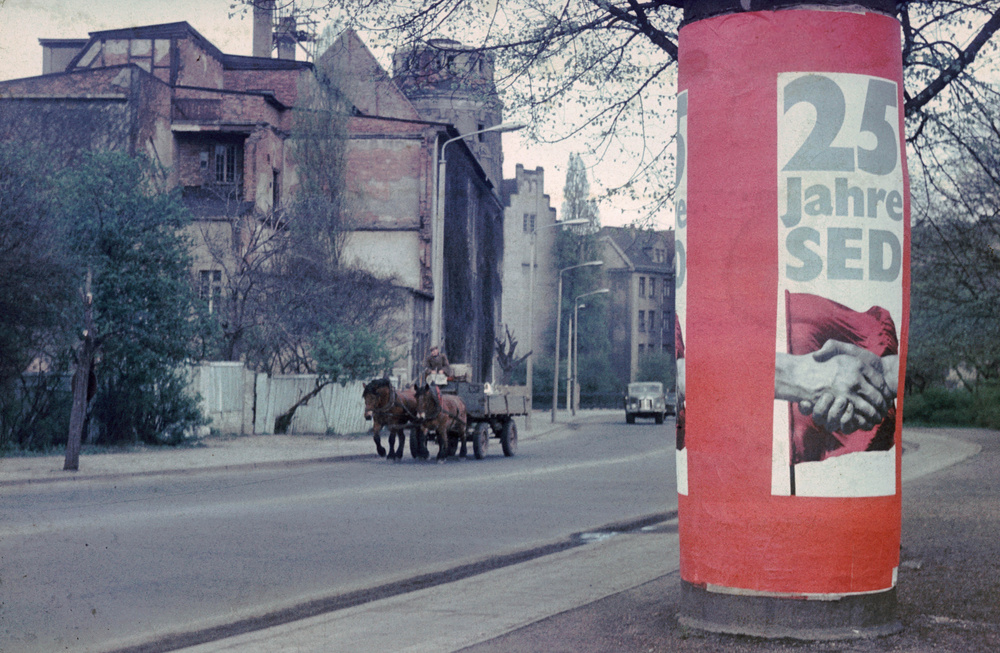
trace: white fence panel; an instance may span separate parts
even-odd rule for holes
[[[240,362],[207,362],[190,367],[192,390],[201,396],[201,408],[206,417],[211,419],[210,426],[224,433],[247,433],[251,426],[249,418],[253,413],[253,395],[247,391],[253,388],[249,384],[252,380],[252,376]]]
[[[333,384],[327,386],[304,406],[298,407],[289,428],[289,433],[333,433],[342,434],[363,432],[369,427],[363,418],[364,408],[362,397],[363,383],[357,382],[344,386]],[[277,375],[269,377],[257,375],[257,416],[255,427],[256,433],[273,433],[275,419],[286,411],[302,397],[314,389],[316,375]]]
[[[270,375],[251,372],[238,362],[209,362],[190,366],[190,388],[201,396],[201,407],[204,414],[212,420],[210,426],[224,433],[242,433],[273,434],[275,419],[315,387],[316,375]],[[304,406],[297,409],[289,429],[289,433],[328,433],[345,434],[363,432],[371,426],[363,419],[364,405],[362,398],[363,383],[357,382],[344,386],[333,384],[327,386]]]

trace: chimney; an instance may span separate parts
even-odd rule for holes
[[[294,15],[289,15],[281,18],[279,22],[275,38],[277,45],[277,59],[295,60],[296,56],[296,48],[298,41],[296,28],[297,22]]]
[[[255,57],[270,58],[273,47],[272,24],[275,0],[255,0],[253,14],[253,42],[252,55]]]

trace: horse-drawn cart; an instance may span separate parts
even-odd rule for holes
[[[472,441],[474,457],[481,460],[486,454],[489,440],[491,436],[498,438],[505,456],[513,456],[517,450],[517,427],[514,417],[528,414],[529,402],[526,386],[499,386],[491,387],[487,384],[474,383],[463,381],[453,381],[441,388],[443,393],[456,394],[465,404],[468,418],[467,435]]]

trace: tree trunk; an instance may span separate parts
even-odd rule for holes
[[[84,304],[84,323],[83,340],[72,382],[72,405],[64,467],[64,471],[78,471],[83,428],[85,421],[88,397],[88,389],[96,346],[93,330],[93,319],[91,285],[92,273],[88,270],[83,294]]]

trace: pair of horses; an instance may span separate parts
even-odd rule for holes
[[[441,462],[449,455],[449,440],[451,435],[456,435],[461,443],[461,456],[466,456],[466,428],[468,419],[464,403],[458,396],[442,394],[437,386],[424,385],[397,391],[387,378],[373,380],[364,387],[365,419],[373,421],[373,438],[379,455],[391,459],[402,459],[405,438],[404,429],[411,427],[411,451],[415,457],[427,458],[429,454],[422,432],[436,432],[438,447],[437,461]],[[380,433],[383,426],[389,429],[389,448],[388,453],[381,444]],[[394,446],[398,438],[398,449]],[[413,438],[418,442],[414,446]]]

